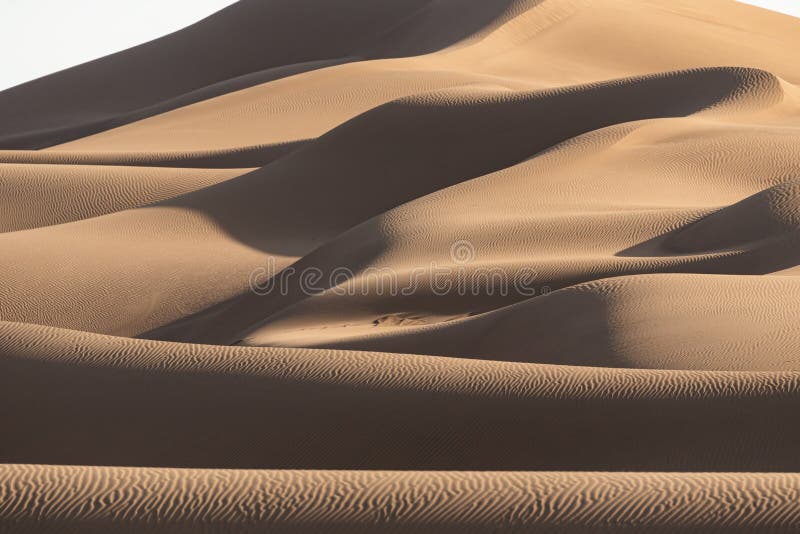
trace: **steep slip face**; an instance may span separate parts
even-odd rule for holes
[[[798,20],[728,0],[243,0],[183,31],[0,93],[0,532],[523,532],[792,532],[798,523],[800,371],[800,77]]]

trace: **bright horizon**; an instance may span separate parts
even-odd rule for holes
[[[235,2],[235,0],[118,0],[111,2],[106,0],[2,0],[0,11],[0,49],[14,51],[11,58],[3,63],[0,73],[0,91],[37,78],[123,50],[181,29]],[[796,0],[741,0],[746,3],[800,17],[800,3]]]
[[[16,0],[0,0],[0,50],[10,50],[14,53],[4,61],[0,73],[0,90],[4,89],[147,42],[186,27],[231,4],[237,0]]]
[[[796,17],[800,17],[800,2],[797,0],[738,0],[745,3],[780,12],[791,15]]]

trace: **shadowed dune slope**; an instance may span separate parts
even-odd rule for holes
[[[128,339],[5,322],[0,327],[2,397],[0,419],[6,434],[0,446],[0,461],[16,463],[73,464],[247,468],[384,469],[450,469],[720,471],[798,471],[800,435],[794,422],[800,399],[797,372],[745,373],[603,369],[348,351],[204,346]]]
[[[800,433],[800,90],[800,20],[729,0],[243,0],[185,29],[125,51],[0,92],[0,532],[520,532],[740,532],[797,530]]]
[[[8,148],[38,148],[65,138],[79,137],[107,128],[108,122],[123,114],[132,112],[207,86],[254,72],[284,66],[345,56],[424,4],[424,0],[393,0],[372,6],[349,0],[326,2],[286,0],[243,0],[188,28],[134,48],[9,89],[0,95],[5,113],[1,132]],[[313,17],[306,16],[310,9],[316,10]]]
[[[694,1],[635,0],[503,0],[489,3],[478,0],[393,0],[369,7],[350,0],[319,2],[315,0],[244,0],[188,28],[152,42],[1,92],[0,148],[40,148],[75,139],[170,110],[174,111],[73,143],[78,147],[156,149],[228,145],[244,135],[251,145],[315,136],[368,108],[403,95],[493,78],[499,85],[550,87],[688,68],[733,65],[764,68],[793,83],[800,81],[800,73],[792,51],[797,41],[793,20],[726,0],[710,0],[699,13]],[[640,46],[641,36],[647,36],[649,46]]]

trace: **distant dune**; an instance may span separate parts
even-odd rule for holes
[[[143,45],[0,92],[0,305],[0,532],[633,532],[791,532],[800,524],[800,175],[800,24],[797,19],[727,0],[242,0],[193,26]]]

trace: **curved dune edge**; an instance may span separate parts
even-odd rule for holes
[[[265,528],[273,532],[511,532],[535,528],[537,532],[630,532],[632,527],[649,532],[793,532],[800,518],[800,474],[619,473],[422,472],[338,471],[234,471],[5,465],[0,467],[0,531],[22,533],[121,532],[263,532]]]
[[[13,164],[85,165],[112,166],[188,168],[220,169],[231,168],[254,168],[264,166],[307,144],[307,139],[291,142],[210,150],[137,151],[38,151],[0,150],[0,163]]]
[[[337,297],[326,300],[314,296],[243,338],[241,345],[296,346],[423,354],[536,363],[629,368],[752,371],[791,371],[799,367],[800,327],[795,319],[800,315],[800,278],[789,276],[750,276],[662,273],[601,279],[574,285],[475,316],[447,320],[433,324],[403,325],[403,316],[398,317],[398,325],[341,326],[334,314],[319,306],[318,300],[336,310]],[[772,253],[783,255],[785,247],[797,242],[793,240],[772,245]],[[703,228],[705,219],[695,224]]]
[[[800,373],[778,373],[633,370],[558,366],[380,353],[320,350],[205,346],[112,337],[23,324],[1,323],[0,332],[0,421],[5,437],[0,443],[0,461],[10,463],[238,468],[355,469],[758,471],[799,471],[800,430],[794,423],[800,404]]]
[[[157,167],[141,168],[111,165],[51,165],[26,163],[28,164],[0,164],[0,233],[24,230],[72,222],[134,208],[165,200],[237,177],[253,169],[192,169]]]

